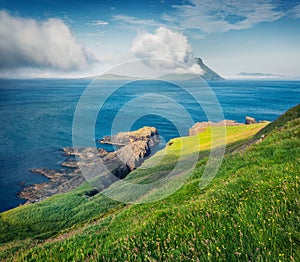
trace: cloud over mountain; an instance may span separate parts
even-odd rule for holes
[[[187,37],[182,34],[183,33],[176,32],[164,27],[160,27],[153,33],[144,32],[138,34],[132,43],[131,50],[130,50],[133,55],[138,58],[149,58],[164,59],[179,63],[188,64],[192,61],[193,56],[192,49],[188,41]]]
[[[95,59],[92,55],[79,44],[69,28],[62,20],[53,18],[42,21],[27,18],[23,18],[11,15],[5,11],[0,11],[0,70],[13,69],[24,67],[33,68],[50,68],[56,70],[72,70],[84,68]]]

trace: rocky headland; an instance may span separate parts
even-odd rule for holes
[[[153,127],[144,127],[136,131],[118,133],[117,135],[107,136],[99,141],[103,144],[112,144],[121,147],[113,152],[106,152],[103,148],[81,147],[67,147],[63,149],[67,159],[60,165],[65,168],[58,170],[54,170],[43,168],[29,170],[33,173],[40,174],[50,179],[48,182],[36,184],[26,187],[19,193],[19,197],[26,199],[28,203],[38,202],[52,195],[60,193],[64,193],[76,188],[80,185],[87,179],[97,185],[97,189],[101,191],[119,179],[125,178],[130,172],[138,167],[151,152],[152,147],[159,143],[159,135],[157,129]]]
[[[143,141],[148,142],[150,146],[154,146],[155,145],[159,142],[159,138],[157,129],[152,127],[143,127],[143,128],[136,131],[126,132],[121,132],[116,135],[110,136],[106,136],[98,142],[105,144],[110,144],[120,146],[124,146],[130,144],[132,144],[139,141]]]
[[[252,117],[246,116],[245,121],[245,123],[239,123],[235,121],[231,120],[225,120],[217,122],[210,122],[212,121],[204,122],[198,122],[193,125],[189,130],[189,136],[192,136],[205,131],[207,127],[222,126],[237,126],[246,124],[248,125],[257,123],[255,119]],[[261,121],[259,122],[263,122],[265,121]]]
[[[46,198],[55,194],[64,193],[76,188],[82,184],[86,179],[100,191],[108,187],[117,180],[125,178],[130,172],[140,166],[145,159],[151,152],[151,148],[159,143],[159,135],[157,129],[153,127],[144,127],[138,130],[129,132],[121,132],[115,135],[102,137],[104,138],[96,141],[102,144],[109,144],[117,146],[117,150],[112,152],[108,152],[102,148],[86,147],[70,147],[62,148],[66,157],[65,161],[60,164],[62,168],[58,170],[53,170],[44,168],[40,168],[29,170],[33,173],[43,175],[49,179],[48,182],[35,184],[25,187],[19,193],[19,197],[26,199],[28,203],[38,202]],[[207,127],[214,126],[233,126],[256,123],[255,119],[247,116],[244,123],[240,123],[230,120],[225,120],[218,122],[199,122],[194,124],[189,130],[189,136],[198,134],[196,133],[204,132]]]
[[[198,122],[193,125],[189,130],[189,136],[192,136],[205,131],[207,127],[218,126],[233,126],[242,125],[242,123],[239,123],[235,121],[231,120],[222,120],[224,121],[216,122],[210,122],[212,121],[204,122]]]

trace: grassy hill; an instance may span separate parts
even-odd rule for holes
[[[185,154],[192,154],[199,151],[200,158],[187,183],[172,195],[158,202],[140,205],[127,205],[111,200],[100,194],[90,194],[93,189],[86,183],[79,188],[68,193],[54,196],[36,204],[23,206],[0,214],[0,260],[29,261],[170,261],[300,261],[300,255],[300,205],[299,201],[300,139],[300,104],[269,125],[263,124],[235,127],[227,127],[227,152],[216,177],[206,188],[200,189],[199,184],[205,165],[210,145],[210,130],[200,134],[200,149],[197,143],[198,137],[191,137],[174,139],[166,149],[166,154],[158,164],[148,169],[137,169],[125,179],[141,180],[150,175],[153,180],[171,170],[176,162],[176,157],[182,144],[188,145]],[[145,162],[145,166],[159,157],[162,151]],[[259,143],[255,143],[263,133],[265,138]]]

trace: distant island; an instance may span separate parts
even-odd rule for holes
[[[182,80],[182,81],[186,80],[188,81],[195,80],[200,77],[201,77],[205,80],[210,81],[219,81],[226,80],[202,62],[204,61],[200,58],[195,58],[194,60],[194,64],[196,64],[202,69],[203,73],[202,75],[200,74],[197,75],[196,73],[184,73],[178,74],[180,73],[174,73],[166,74],[162,76],[158,77],[160,78],[158,79],[171,81],[174,80]]]
[[[243,77],[249,77],[253,78],[251,77],[267,78],[283,78],[286,76],[282,75],[277,75],[269,73],[253,72],[241,72],[237,75]]]
[[[200,77],[207,81],[219,81],[226,80],[206,65],[201,58],[195,58],[194,61],[194,66],[195,64],[199,66],[203,73],[201,74],[194,73],[190,70],[186,70],[186,72],[180,73],[172,73],[165,74],[155,78],[154,76],[154,79],[162,80],[167,81],[189,81],[196,80]],[[116,74],[111,73],[107,73],[99,76],[89,77],[87,77],[87,79],[108,80],[132,80],[132,81],[136,80],[140,80],[147,79],[147,78],[131,76]]]

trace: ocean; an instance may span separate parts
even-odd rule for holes
[[[16,196],[23,186],[48,180],[42,176],[30,173],[30,169],[43,167],[50,168],[62,168],[58,165],[64,160],[63,147],[72,146],[72,136],[74,132],[72,125],[75,112],[80,100],[91,81],[86,79],[47,79],[9,80],[1,79],[0,84],[0,212],[10,209],[25,202]],[[86,107],[91,107],[91,115],[86,109],[84,119],[90,124],[96,123],[92,126],[94,138],[91,143],[95,145],[95,140],[111,134],[111,130],[115,132],[133,130],[145,126],[153,126],[157,128],[162,138],[160,149],[169,140],[180,135],[187,135],[191,122],[208,121],[204,108],[189,94],[174,84],[163,81],[154,81],[147,80],[131,82],[106,97],[112,87],[112,81],[103,81],[97,93],[90,96]],[[253,81],[227,80],[218,82],[208,82],[209,86],[216,96],[225,119],[229,119],[244,122],[246,116],[251,116],[258,120],[265,120],[272,121],[291,107],[299,103],[300,99],[300,81]],[[184,111],[190,118],[187,122],[183,113]],[[109,146],[105,146],[105,150],[114,150]],[[115,118],[119,119],[118,124],[113,123]],[[90,116],[94,115],[97,109],[96,118]],[[76,130],[76,135],[81,135]],[[101,100],[105,102],[99,104]]]

